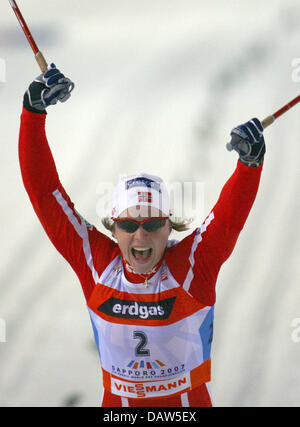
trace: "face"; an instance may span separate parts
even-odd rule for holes
[[[164,226],[153,232],[147,232],[141,225],[135,233],[127,233],[119,228],[117,222],[115,224],[115,229],[114,236],[117,240],[122,254],[125,259],[135,270],[138,274],[144,274],[148,272],[161,260],[167,245],[168,237],[171,231],[168,219]],[[120,214],[119,218],[131,218],[140,221],[151,218],[148,206],[135,206],[133,215],[131,209],[127,209]],[[161,217],[166,216],[157,210],[154,215]],[[153,217],[153,207],[151,211]]]

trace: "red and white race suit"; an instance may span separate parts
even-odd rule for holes
[[[102,367],[104,391],[101,406],[183,406],[212,406],[207,385],[211,379],[210,359],[213,325],[213,315],[215,300],[215,286],[220,267],[231,254],[251,208],[257,193],[262,167],[246,167],[239,160],[235,171],[224,187],[216,204],[201,226],[181,241],[170,241],[162,259],[149,281],[151,285],[146,289],[143,279],[125,268],[118,245],[87,222],[78,214],[60,182],[45,133],[45,114],[32,113],[22,109],[19,154],[23,181],[34,209],[45,231],[56,248],[69,263],[79,278],[86,300]]]

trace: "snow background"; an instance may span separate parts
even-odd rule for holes
[[[47,62],[53,62],[76,83],[76,87],[69,102],[50,108],[47,120],[47,134],[62,182],[80,213],[103,232],[97,206],[101,182],[115,183],[120,175],[142,171],[162,176],[166,182],[202,182],[204,187],[204,210],[193,226],[199,225],[216,201],[222,187],[235,168],[237,156],[225,150],[231,128],[253,117],[264,118],[300,93],[300,70],[291,62],[300,57],[300,8],[298,0],[242,0],[108,0],[83,2],[78,0],[42,2],[27,0],[18,4]],[[0,342],[0,406],[98,406],[101,392],[101,372],[85,301],[77,277],[49,242],[34,213],[22,183],[18,161],[17,144],[23,92],[39,71],[30,49],[8,2],[0,2],[0,18],[1,198],[1,218],[0,319],[6,326],[6,342]],[[265,131],[267,151],[259,194],[232,256],[223,267],[218,279],[214,337],[212,352],[212,391],[215,406],[300,406],[300,346],[292,322],[300,317],[299,141],[300,136],[298,105]],[[173,238],[181,239],[185,234],[174,233]]]

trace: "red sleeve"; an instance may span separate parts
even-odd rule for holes
[[[219,271],[223,263],[228,259],[234,248],[239,235],[243,228],[257,194],[262,169],[262,165],[254,168],[243,165],[239,160],[235,171],[223,188],[216,204],[202,225],[168,252],[169,264],[172,266],[174,275],[188,292],[204,304],[209,305],[213,305],[215,301],[215,285]],[[177,263],[173,261],[177,259]]]
[[[22,176],[25,188],[35,211],[46,233],[56,248],[70,264],[80,279],[86,299],[90,295],[99,276],[109,262],[116,247],[114,242],[85,221],[76,211],[73,204],[61,184],[47,140],[45,130],[45,124],[46,114],[32,113],[23,108],[21,119],[21,123],[19,139],[19,157]],[[96,250],[101,252],[101,258],[97,253],[97,266],[93,261],[93,255]]]

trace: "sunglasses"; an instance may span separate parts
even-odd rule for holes
[[[168,217],[157,217],[153,218],[150,218],[145,220],[139,221],[133,219],[123,218],[112,218],[113,221],[117,223],[118,228],[128,233],[133,233],[137,231],[140,225],[141,226],[142,226],[145,231],[149,232],[153,232],[158,230],[164,226]]]

